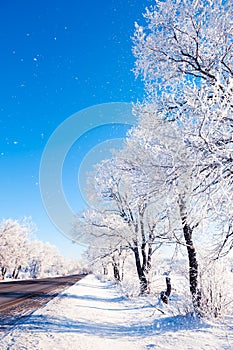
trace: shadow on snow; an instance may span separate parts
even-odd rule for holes
[[[76,322],[67,318],[53,317],[49,317],[42,315],[31,315],[31,317],[26,316],[21,318],[21,322],[20,329],[23,330],[41,332],[51,332],[58,333],[62,332],[67,333],[78,333],[88,335],[94,335],[108,337],[108,336],[112,338],[121,336],[122,337],[130,337],[151,335],[162,334],[169,332],[175,332],[185,330],[192,330],[207,329],[209,326],[205,323],[188,315],[186,316],[177,316],[160,318],[160,319],[149,325],[132,324],[126,325],[114,324],[109,322],[107,323],[95,323],[86,321]]]

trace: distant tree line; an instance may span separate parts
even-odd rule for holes
[[[49,243],[38,240],[33,238],[34,227],[30,220],[26,219],[21,222],[16,220],[8,219],[0,222],[0,240],[1,244],[0,255],[0,279],[4,280],[7,277],[16,279],[19,278],[37,278],[49,276],[64,275],[71,273],[76,273],[80,271],[81,267],[77,260],[65,259],[59,252],[56,247]]]

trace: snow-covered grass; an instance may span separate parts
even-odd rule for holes
[[[89,275],[75,285],[71,287],[50,302],[44,307],[38,310],[31,315],[24,318],[17,326],[0,340],[0,350],[90,350],[118,350],[161,349],[168,350],[173,349],[186,350],[196,349],[221,350],[233,349],[233,333],[232,320],[228,319],[228,324],[215,324],[197,319],[189,315],[183,315],[175,314],[171,307],[162,306],[158,308],[157,299],[153,300],[146,297],[127,299],[120,294],[115,284],[110,281],[99,279],[93,275]]]

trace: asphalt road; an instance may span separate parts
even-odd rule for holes
[[[78,281],[84,277],[84,275],[77,274],[79,275],[73,275],[61,277],[46,278],[42,279],[32,280],[24,280],[5,282],[0,282],[0,312],[4,310],[5,312],[9,307],[9,309],[24,303],[30,299],[38,298],[47,300],[53,297],[66,288],[74,284]]]

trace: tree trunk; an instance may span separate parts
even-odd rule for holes
[[[108,275],[108,269],[106,265],[104,264],[102,264],[103,269],[103,273],[104,275]]]
[[[2,280],[6,279],[5,278],[5,277],[7,270],[5,267],[2,267],[1,270],[2,276]]]
[[[144,271],[146,270],[147,263],[146,246],[146,239],[144,229],[143,215],[144,214],[140,213],[140,229],[142,241],[141,248],[142,260],[142,264],[141,268],[143,272]]]
[[[14,280],[16,273],[16,267],[15,267],[12,273],[12,277]]]
[[[16,271],[15,275],[15,279],[17,279],[20,271],[21,269],[21,265],[19,265]]]
[[[198,263],[197,261],[195,248],[193,244],[192,237],[192,230],[190,226],[186,224],[185,224],[183,228],[184,236],[187,248],[189,263],[189,274],[190,292],[191,292],[194,309],[195,311],[199,313],[201,296],[198,287]]]
[[[201,315],[200,305],[201,303],[201,294],[199,289],[198,288],[198,263],[196,255],[196,251],[193,242],[192,238],[193,230],[187,222],[187,212],[185,204],[183,198],[180,197],[179,205],[181,218],[182,221],[183,231],[185,241],[188,255],[189,269],[189,284],[194,310],[197,315]]]
[[[161,300],[166,304],[168,304],[169,297],[171,293],[171,282],[169,277],[166,277],[166,284],[167,288],[166,291],[162,291],[160,294]]]
[[[151,237],[149,236],[148,252],[147,262],[146,271],[149,272],[151,270],[152,266],[152,258],[153,250],[151,241]]]
[[[138,248],[139,247],[135,247],[133,250],[134,253],[136,266],[139,279],[140,283],[140,294],[142,295],[146,293],[148,289],[148,282],[145,273],[142,268],[141,265],[139,253]]]
[[[119,282],[121,281],[120,275],[119,268],[116,262],[112,263],[113,267],[113,271],[115,280]]]
[[[121,281],[123,281],[124,277],[124,267],[126,258],[127,257],[123,258],[122,262],[121,273]]]
[[[167,288],[166,292],[165,292],[168,297],[170,296],[171,292],[171,281],[169,277],[166,277],[166,282]]]

